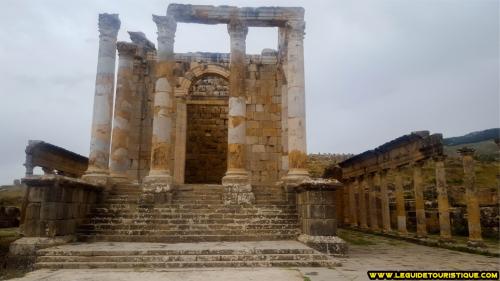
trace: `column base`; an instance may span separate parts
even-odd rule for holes
[[[484,248],[486,247],[485,243],[481,240],[469,240],[468,239],[467,244],[468,247],[472,247],[477,248],[477,247]]]
[[[172,178],[168,172],[152,171],[148,176],[144,178],[142,185],[142,190],[143,192],[140,199],[140,204],[144,206],[151,206],[155,204],[160,204],[171,203],[172,199]]]
[[[116,174],[112,174],[108,176],[111,183],[115,184],[132,183],[132,179],[131,181],[126,175]]]
[[[108,171],[104,170],[90,169],[85,172],[85,174],[80,178],[83,180],[92,184],[100,185],[105,186],[109,183],[109,175]]]

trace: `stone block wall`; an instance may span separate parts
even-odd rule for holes
[[[101,197],[102,187],[92,185],[83,181],[77,179],[53,175],[46,176],[36,176],[25,178],[21,181],[28,186],[21,214],[21,233],[26,237],[50,237],[72,235],[75,233],[77,226],[85,220],[88,213],[92,207]]]
[[[187,107],[187,135],[185,183],[212,183],[219,184],[227,169],[227,133],[228,123],[227,118],[228,109],[227,105],[195,104],[189,104]]]
[[[336,235],[337,224],[336,219],[336,205],[335,190],[321,189],[312,190],[302,189],[297,195],[297,205],[301,229],[301,233],[313,236],[332,236]]]
[[[247,107],[247,145],[246,149],[247,155],[247,169],[251,175],[252,184],[272,184],[279,180],[284,173],[282,162],[284,156],[282,122],[282,75],[279,70],[280,66],[275,52],[267,50],[263,55],[247,55],[246,87]],[[150,159],[151,131],[153,113],[153,86],[152,75],[145,75],[139,85],[146,88],[145,96],[136,95],[138,102],[142,104],[142,111],[139,119],[139,111],[135,110],[135,114],[137,121],[132,125],[134,132],[133,140],[131,142],[132,152],[130,173],[131,177],[138,174],[140,181],[148,172]],[[190,106],[190,101],[194,96],[198,102],[206,95],[201,95],[199,86],[206,87],[196,82],[207,77],[193,77],[192,69],[203,69],[215,65],[223,69],[229,70],[229,54],[213,53],[189,53],[185,54],[175,54],[176,64],[174,71],[175,77],[183,77],[192,81],[192,86],[186,99],[186,103]],[[176,144],[176,125],[177,108],[176,104],[181,97],[173,97],[172,115],[172,128],[171,143]],[[169,156],[171,174],[174,174],[174,165],[175,145],[171,145]],[[227,94],[218,94],[219,99],[227,99]],[[149,62],[148,67],[150,72],[153,67],[153,62]],[[189,150],[189,142],[186,140],[186,150]],[[138,104],[133,107],[139,109]],[[225,84],[221,86],[227,86],[227,80]]]

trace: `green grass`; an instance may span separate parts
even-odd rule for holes
[[[0,186],[0,206],[14,206],[20,208],[21,208],[22,203],[25,195],[26,188],[23,186]]]
[[[345,241],[350,244],[362,246],[364,246],[374,245],[377,244],[360,236],[357,233],[353,232],[349,232],[342,230],[338,230],[338,236]]]

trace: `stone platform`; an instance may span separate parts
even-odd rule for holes
[[[298,241],[227,242],[173,243],[175,244],[159,243],[97,242],[93,243],[75,243],[38,250],[35,268],[40,269],[73,269],[96,268],[170,268],[215,267],[291,267],[306,266],[315,267],[319,266],[330,267],[341,265],[338,261],[313,249],[299,242]]]

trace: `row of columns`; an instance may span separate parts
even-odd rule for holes
[[[83,178],[98,183],[105,184],[109,176],[117,180],[127,180],[129,134],[130,129],[133,61],[136,50],[133,44],[121,42],[117,45],[117,36],[120,26],[120,21],[117,14],[99,14],[99,48],[89,162],[89,167]],[[156,66],[156,75],[150,169],[148,176],[143,180],[146,185],[156,190],[169,190],[172,180],[170,173],[170,157],[172,141],[173,86],[176,80],[173,75],[174,59],[174,41],[177,23],[173,16],[152,16],[158,30],[158,60]],[[249,177],[246,167],[246,99],[245,95],[246,49],[246,36],[249,30],[245,22],[236,19],[229,22],[228,27],[231,44],[229,85],[230,89],[228,123],[228,169],[222,184],[250,184]],[[306,167],[307,154],[306,147],[304,65],[303,42],[305,25],[303,21],[289,21],[286,27],[287,52],[286,65],[287,92],[288,166],[289,172],[285,178],[296,181],[309,177]],[[119,53],[118,77],[114,119],[112,121],[116,48]],[[111,144],[111,134],[113,134],[113,144]]]
[[[344,223],[353,227],[377,232],[380,231],[377,212],[377,187],[380,187],[381,217],[382,232],[387,233],[392,232],[390,220],[390,215],[387,174],[390,170],[382,170],[376,173],[353,178],[348,182],[344,199],[344,203],[348,206]],[[482,246],[482,241],[480,219],[480,210],[475,183],[473,154],[475,150],[468,148],[458,150],[462,157],[464,172],[464,183],[466,190],[467,214],[469,233],[469,246]],[[452,237],[451,232],[449,206],[446,182],[445,167],[444,163],[445,157],[441,155],[434,157],[436,186],[438,206],[440,231],[440,241],[451,241]],[[422,171],[423,161],[413,163],[412,168],[413,187],[415,203],[416,221],[416,236],[420,238],[426,237],[427,233]],[[397,225],[397,231],[399,235],[406,236],[408,232],[406,224],[406,215],[403,182],[401,167],[396,167],[394,171],[394,178]],[[365,190],[368,190],[368,205],[365,201]],[[357,192],[359,200],[355,200]],[[368,219],[366,214],[368,210]]]

